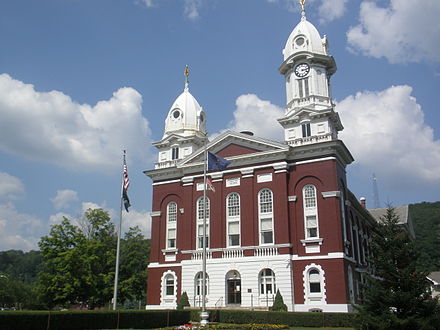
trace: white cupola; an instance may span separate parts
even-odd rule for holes
[[[185,67],[185,85],[184,90],[175,100],[169,110],[165,120],[164,134],[161,140],[152,144],[159,150],[158,163],[156,163],[156,168],[168,167],[176,165],[177,161],[184,158],[189,155],[197,149],[201,147],[206,139],[206,117],[199,103],[189,91],[189,79],[188,81],[189,72],[188,66]]]
[[[328,42],[326,37],[321,37],[315,26],[306,19],[304,7],[305,0],[299,0],[302,7],[300,22],[295,27],[289,36],[283,51],[283,62],[278,70],[285,76],[286,90],[286,100],[285,115],[278,120],[285,130],[285,140],[290,146],[295,146],[337,139],[337,132],[343,129],[339,116],[334,110],[334,105],[331,98],[330,81],[331,75],[336,72],[336,63],[328,51]]]

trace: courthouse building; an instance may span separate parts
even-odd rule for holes
[[[208,142],[206,128],[207,116],[185,83],[184,90],[173,103],[166,117],[163,138],[153,144],[158,150],[158,161],[153,169],[144,172],[153,180],[152,209],[151,252],[148,276],[147,309],[175,308],[179,297],[185,291],[188,295],[191,306],[200,306],[202,297],[202,262],[203,244],[206,244],[206,304],[208,308],[235,307],[264,309],[272,305],[275,292],[279,290],[289,311],[312,311],[347,312],[352,310],[352,304],[363,300],[359,289],[367,264],[369,232],[375,220],[347,188],[346,167],[353,162],[353,157],[338,136],[343,127],[330,94],[330,78],[336,71],[335,61],[328,51],[328,42],[307,19],[303,10],[301,19],[288,38],[283,51],[283,60],[278,71],[284,76],[287,97],[284,116],[279,118],[280,130],[284,130],[284,141],[273,141],[255,136],[250,132],[227,131]],[[215,190],[207,192],[207,204],[203,203],[204,145],[208,150],[230,161],[230,165],[224,170],[209,171],[207,175]],[[203,222],[205,207],[207,216],[207,237],[203,241]]]

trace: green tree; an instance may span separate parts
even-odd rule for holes
[[[190,307],[190,305],[187,293],[185,290],[179,298],[177,305],[177,310],[182,310],[186,307]]]
[[[17,280],[26,284],[31,284],[35,281],[40,266],[42,262],[42,258],[39,251],[34,251],[24,252],[20,250],[10,250],[6,251],[0,251],[0,272],[6,274],[10,275],[13,279]]]
[[[145,302],[147,278],[147,267],[149,259],[150,245],[150,241],[143,236],[138,226],[129,229],[121,243],[120,270],[120,276],[118,296],[120,302],[134,301],[138,302],[141,301]]]
[[[367,277],[367,282],[364,288],[364,305],[357,306],[362,321],[359,327],[365,329],[435,329],[436,323],[435,317],[436,309],[438,309],[436,300],[430,300],[429,283],[426,278],[426,274],[417,270],[417,260],[419,255],[414,243],[404,229],[398,225],[399,219],[393,207],[389,207],[372,235],[371,247],[373,256],[369,260],[374,274]]]
[[[38,287],[42,299],[49,308],[59,305],[65,306],[73,304],[87,305],[91,309],[104,305],[109,302],[112,296],[116,247],[116,237],[114,226],[111,222],[108,213],[101,209],[89,209],[85,213],[79,226],[74,225],[65,217],[60,224],[52,226],[49,235],[41,238],[39,245],[44,261],[42,269],[39,274]]]
[[[438,243],[440,239],[440,202],[430,203],[426,202],[414,204],[410,204],[410,212],[413,222],[416,239],[415,242],[417,248],[421,254],[418,260],[418,268],[428,271],[436,271],[440,270],[440,250],[438,247]]]
[[[287,307],[284,302],[283,299],[283,298],[279,290],[277,290],[273,305],[270,309],[270,310],[275,311],[287,311]]]

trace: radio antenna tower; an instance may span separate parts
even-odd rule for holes
[[[376,209],[381,207],[380,202],[379,194],[378,190],[377,179],[375,175],[375,173],[374,172],[372,176],[373,190],[373,194],[374,208],[376,208]]]

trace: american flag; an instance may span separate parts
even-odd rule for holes
[[[127,191],[130,184],[128,176],[127,168],[126,164],[124,164],[123,169],[123,188],[122,197],[124,205],[125,208],[127,212],[129,212],[128,208],[131,206],[128,196]]]
[[[215,189],[210,178],[206,178],[206,183],[207,187],[206,187],[207,189],[212,191],[215,192]]]
[[[124,190],[128,190],[129,184],[130,184],[128,176],[127,167],[128,166],[124,164],[123,169],[123,188]]]

